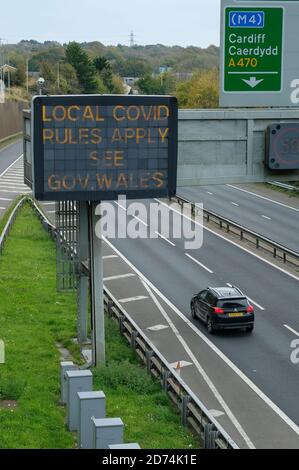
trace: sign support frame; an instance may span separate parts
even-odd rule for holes
[[[88,276],[80,271],[77,290],[78,294],[78,340],[79,344],[86,343],[88,339],[87,324],[88,300],[89,279]],[[77,202],[80,208],[79,211],[79,251],[79,267],[82,262],[87,262],[89,253],[88,240],[88,203],[84,202]]]
[[[92,350],[92,365],[97,366],[106,366],[105,351],[105,334],[104,311],[103,282],[103,242],[102,237],[97,235],[95,231],[97,222],[98,222],[95,211],[100,203],[99,201],[90,201],[88,205],[88,228],[90,271],[90,293],[91,315],[91,328]]]

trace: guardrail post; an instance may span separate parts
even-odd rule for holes
[[[119,318],[119,325],[120,333],[123,334],[124,332],[124,328],[125,330],[124,325],[125,317],[124,315],[120,315]]]
[[[138,336],[138,332],[136,331],[132,331],[131,338],[131,347],[134,349],[136,349],[136,339]]]
[[[217,440],[219,434],[214,425],[210,423],[209,423],[204,426],[204,448],[207,449],[215,449],[216,447],[216,438]]]
[[[168,390],[168,380],[170,377],[170,371],[166,369],[164,369],[162,373],[162,385],[163,389],[167,394]]]
[[[146,350],[146,363],[148,372],[151,372],[151,358],[152,358],[154,354],[152,350]]]
[[[185,395],[182,397],[181,410],[181,421],[184,426],[186,426],[187,422],[188,414],[188,404],[190,401],[190,397],[189,395]]]
[[[110,300],[108,300],[107,305],[107,312],[110,319],[112,316],[112,312],[113,302]]]
[[[195,205],[193,202],[191,205],[191,215],[195,216]]]

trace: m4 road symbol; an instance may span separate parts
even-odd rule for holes
[[[238,27],[239,28],[264,28],[265,19],[265,15],[264,11],[230,11],[229,16],[229,27],[234,28]]]

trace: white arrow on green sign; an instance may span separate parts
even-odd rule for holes
[[[243,8],[227,7],[225,11],[225,35],[224,58],[224,92],[277,92],[281,91],[282,83],[282,55],[283,21],[283,9],[280,7]]]

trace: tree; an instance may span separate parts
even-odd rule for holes
[[[94,66],[90,60],[87,53],[78,43],[74,42],[70,42],[66,49],[66,60],[73,66],[76,71],[77,76],[79,83],[82,88],[83,93],[89,94],[98,93],[100,92],[101,84],[97,77],[97,72]]]
[[[25,64],[23,60],[16,60],[15,63],[16,71],[11,74],[11,83],[12,85],[21,87],[25,84],[26,78],[26,68]]]
[[[179,106],[183,108],[217,108],[219,105],[219,74],[217,69],[212,69],[194,73],[191,79],[181,83],[177,87],[175,93],[178,99]]]
[[[155,78],[148,74],[142,78],[138,80],[136,84],[141,93],[148,95],[156,95],[163,94],[163,85],[160,78]]]

